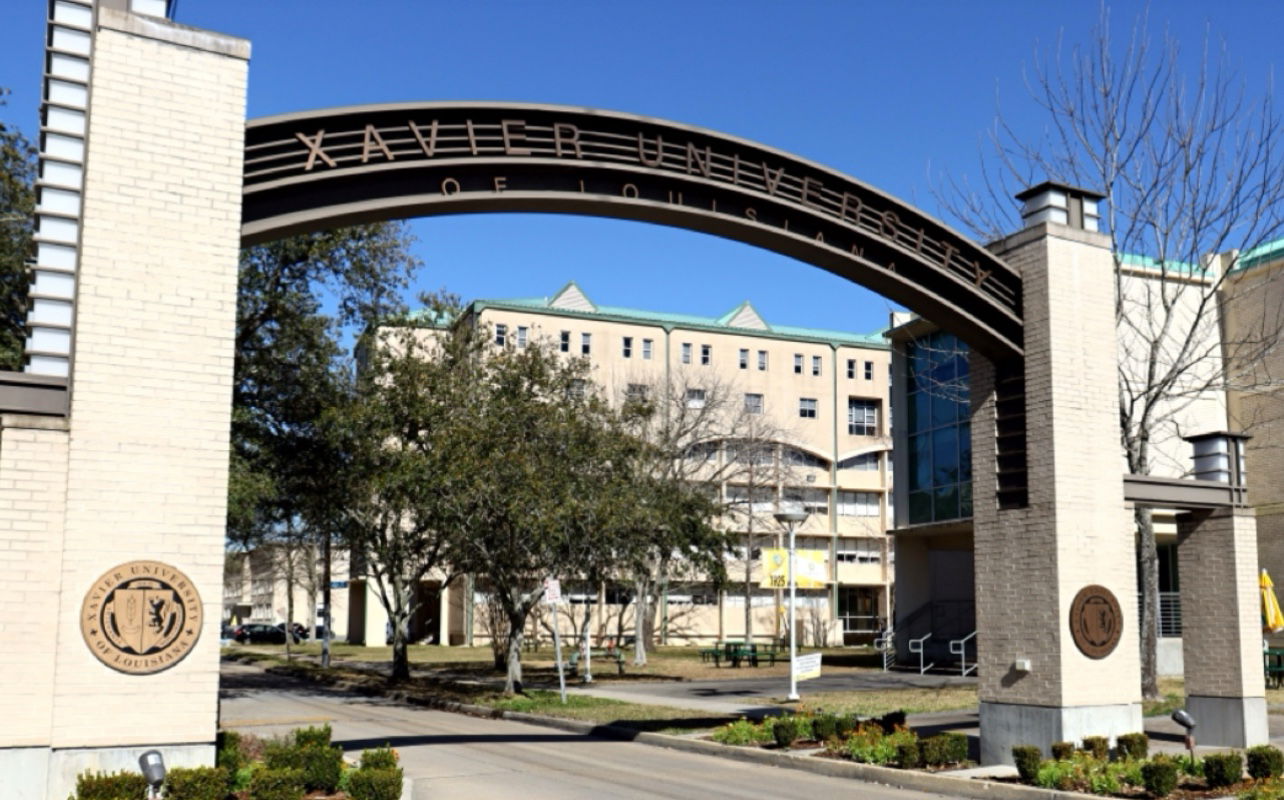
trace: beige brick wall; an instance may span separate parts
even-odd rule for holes
[[[1253,509],[1220,510],[1204,515],[1186,515],[1179,524],[1179,558],[1183,630],[1184,669],[1187,695],[1218,697],[1264,697],[1265,688],[1261,663],[1260,601],[1257,586],[1257,533]]]
[[[0,675],[5,676],[0,691],[0,718],[8,721],[0,727],[0,748],[45,745],[50,741],[55,650],[57,634],[65,504],[68,439],[66,420],[6,415],[0,419],[0,568],[3,572],[5,591],[0,594]]]
[[[1026,401],[1030,497],[1028,509],[998,511],[994,493],[994,448],[983,437],[994,429],[993,366],[973,355],[972,384],[974,447],[975,559],[981,701],[1049,706],[1072,706],[1134,703],[1140,700],[1133,543],[1119,477],[1114,313],[1112,267],[1107,237],[1050,224],[1025,230],[1009,238],[1001,255],[1023,273],[1026,326]],[[1073,595],[1088,584],[1103,584],[1119,598],[1124,623],[1122,640],[1111,655],[1098,661],[1083,656],[1071,641],[1068,619]],[[1031,671],[1025,675],[1011,670],[1017,658],[1031,659]]]
[[[102,9],[95,47],[67,476],[67,510],[52,719],[53,747],[208,742],[214,738],[217,700],[218,623],[220,615],[242,159],[248,44]],[[205,626],[195,650],[179,665],[152,676],[125,676],[97,662],[81,638],[77,617],[84,594],[99,573],[133,558],[168,562],[195,579],[205,603]]]

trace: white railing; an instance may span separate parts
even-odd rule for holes
[[[977,666],[975,662],[969,667],[966,662],[966,655],[967,643],[976,636],[976,632],[975,631],[960,639],[950,641],[949,648],[951,654],[959,656],[959,664],[962,676],[967,676],[971,672],[976,670]]]
[[[888,672],[895,662],[895,642],[893,629],[889,628],[875,638],[873,645],[876,651],[882,653],[882,663],[884,672]]]
[[[926,670],[934,666],[934,662],[925,665],[924,643],[931,636],[930,632],[916,639],[909,640],[908,645],[908,649],[910,653],[917,653],[919,657],[920,667],[920,675],[925,674]]]

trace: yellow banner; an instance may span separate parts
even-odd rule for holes
[[[828,552],[823,550],[796,550],[795,581],[797,587],[802,589],[823,588],[827,585],[829,575],[828,562]],[[788,589],[788,550],[784,548],[763,548],[762,553],[763,575],[760,588]]]

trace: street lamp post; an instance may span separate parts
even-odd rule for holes
[[[783,510],[774,513],[775,520],[787,526],[789,536],[788,545],[789,628],[790,678],[788,701],[796,701],[800,699],[797,691],[796,668],[796,585],[795,572],[796,544],[795,534],[797,526],[806,520],[808,516],[807,512],[799,509]]]

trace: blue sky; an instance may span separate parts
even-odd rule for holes
[[[834,167],[935,214],[931,177],[945,169],[960,175],[976,172],[978,147],[1000,99],[1006,114],[1026,131],[1039,128],[1022,81],[1035,49],[1088,43],[1100,9],[1094,1],[936,2],[648,0],[449,0],[179,0],[178,22],[247,37],[253,42],[249,97],[249,116],[359,103],[426,100],[505,100],[593,106],[667,118],[764,142]],[[771,322],[856,331],[870,331],[885,324],[889,304],[874,294],[810,266],[727,240],[639,223],[572,217],[492,214],[415,220],[422,288],[444,287],[467,298],[545,295],[573,278],[600,303],[716,316],[749,298]],[[1150,30],[1155,37],[1171,31],[1193,62],[1207,30],[1226,45],[1250,92],[1261,93],[1274,63],[1284,6],[1268,2],[1173,2],[1153,3]],[[0,85],[14,90],[0,117],[30,133],[36,131],[45,0],[9,0],[0,29]],[[1144,4],[1124,1],[1110,6],[1114,31],[1122,41]]]

